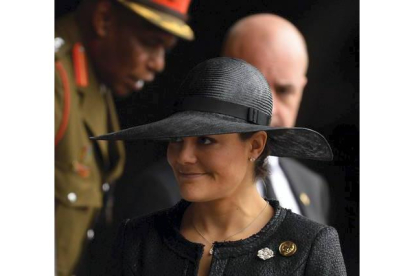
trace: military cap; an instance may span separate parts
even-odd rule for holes
[[[191,0],[115,0],[122,4],[148,21],[166,31],[186,40],[194,40],[194,33],[187,23],[188,19],[187,13]]]

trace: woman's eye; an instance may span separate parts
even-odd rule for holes
[[[205,137],[199,137],[199,143],[200,143],[204,145],[208,145],[213,143],[213,140],[211,138]]]

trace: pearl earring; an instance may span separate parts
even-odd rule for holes
[[[256,159],[257,158],[249,157],[249,161],[252,162],[254,162]]]

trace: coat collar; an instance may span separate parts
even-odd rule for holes
[[[298,269],[305,264],[309,256],[315,237],[322,225],[310,221],[304,217],[293,213],[289,210],[280,207],[277,201],[269,200],[270,204],[275,210],[275,214],[265,227],[258,233],[246,239],[237,241],[225,242],[218,242],[214,244],[215,248],[212,263],[212,269],[219,267],[222,272],[227,268],[231,270],[231,259],[237,258],[241,258],[258,269],[264,266],[271,268],[275,275],[285,275],[290,274]],[[197,266],[200,259],[203,253],[203,245],[191,242],[187,240],[179,233],[179,229],[183,213],[190,203],[182,200],[177,205],[165,212],[158,221],[159,224],[157,229],[162,229],[162,235],[164,243],[175,253],[188,260]],[[280,245],[286,241],[290,241],[296,244],[297,250],[295,254],[288,257],[281,254],[279,250]],[[259,250],[269,247],[274,253],[274,257],[266,260],[260,259],[257,255]]]
[[[251,253],[254,248],[265,243],[272,237],[282,222],[286,214],[286,210],[280,207],[278,201],[274,200],[269,200],[269,204],[275,209],[275,213],[271,220],[256,234],[249,237],[249,238],[237,241],[223,242],[214,242],[214,257],[220,259],[225,259]],[[188,241],[179,232],[182,217],[186,208],[192,203],[182,200],[172,208],[171,208],[167,214],[167,219],[170,231],[169,230],[165,236],[165,242],[179,254],[192,260],[195,261],[202,255],[204,245]],[[256,251],[260,249],[259,247]]]

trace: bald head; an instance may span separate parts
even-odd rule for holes
[[[270,14],[259,14],[246,17],[240,20],[233,25],[228,32],[222,51],[222,55],[242,59],[253,65],[261,71],[267,80],[271,89],[273,98],[273,105],[272,126],[277,126],[290,127],[294,126],[302,97],[303,89],[307,82],[306,75],[308,64],[308,57],[305,40],[302,35],[294,25],[285,19],[276,15]]]

